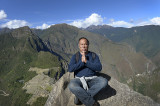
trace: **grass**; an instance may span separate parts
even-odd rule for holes
[[[41,97],[37,98],[36,102],[35,102],[30,106],[44,106],[46,101],[47,101],[47,98],[49,97]]]
[[[158,96],[159,93],[160,95],[160,82],[159,84],[160,80],[160,68],[159,68],[155,70],[149,74],[143,75],[145,76],[140,76],[136,77],[136,76],[132,78],[132,82],[130,83],[129,84],[130,87],[134,90],[146,96],[149,96],[150,97],[155,101],[159,103],[160,103]]]
[[[28,38],[26,37],[19,39],[13,38],[10,34],[6,34],[4,35],[0,35],[0,82],[0,90],[4,90],[5,92],[9,94],[9,96],[4,96],[0,95],[0,106],[26,106],[27,101],[29,100],[32,95],[31,94],[27,94],[25,90],[22,90],[22,88],[26,82],[33,78],[37,74],[34,72],[28,71],[30,67],[34,66],[40,68],[46,68],[57,67],[61,67],[61,64],[57,56],[54,55],[49,52],[46,52],[42,51],[38,52],[37,49],[39,50],[41,49],[36,47],[43,47],[37,45],[41,45],[39,41],[34,38],[35,41],[32,40],[32,46],[28,40]],[[40,106],[45,103],[46,98],[42,98],[38,99],[37,103],[42,104],[36,106]],[[50,90],[49,87],[48,90]],[[36,44],[34,43],[35,42],[36,42]]]

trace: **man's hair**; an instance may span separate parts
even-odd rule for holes
[[[83,39],[87,40],[87,44],[89,45],[89,40],[87,38],[83,37],[82,37],[78,39],[80,40],[79,41],[78,44],[82,38]]]

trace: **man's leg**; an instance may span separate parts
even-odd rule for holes
[[[93,79],[88,81],[88,84],[89,88],[87,92],[87,93],[91,95],[91,97],[94,97],[99,91],[107,86],[108,82],[106,78],[101,77],[97,77]]]
[[[76,97],[80,99],[81,102],[87,106],[92,106],[93,105],[95,101],[91,95],[86,92],[87,91],[83,89],[82,84],[80,80],[81,79],[76,78],[74,79],[72,79],[69,84],[68,86],[70,90]]]

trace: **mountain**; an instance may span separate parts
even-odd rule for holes
[[[132,90],[126,85],[119,82],[116,79],[112,78],[111,78],[107,87],[102,90],[95,96],[96,100],[100,103],[100,106],[108,106],[106,105],[113,106],[159,106],[159,104],[155,103],[152,99],[146,96],[143,96],[143,95]],[[60,80],[56,82],[48,98],[46,104],[45,102],[45,106],[75,106],[74,101],[74,96],[70,91],[67,86],[72,78],[73,78],[73,74],[66,73]],[[84,106],[83,104],[82,106]],[[109,79],[109,76],[108,77]]]
[[[133,28],[133,29],[135,33],[136,34],[134,34],[129,38],[124,39],[123,42],[126,42],[131,45],[135,47],[138,52],[140,51],[140,52],[144,53],[147,57],[151,58],[155,56],[159,51],[160,53],[160,41],[159,43],[160,38],[159,33],[160,35],[160,26],[145,26],[141,27]]]
[[[62,66],[65,61],[61,58],[50,51],[40,38],[34,34],[30,28],[26,26],[27,27],[22,27],[17,29],[11,30],[8,32],[4,32],[0,34],[0,85],[0,105],[4,106],[26,105],[27,101],[31,98],[33,94],[31,93],[26,93],[26,90],[21,89],[26,83],[38,75],[33,71],[29,71],[30,67],[35,67],[44,69],[47,68],[51,70],[48,72],[52,73],[47,75],[53,78],[52,79],[56,76],[57,76],[57,78],[61,77],[65,70]],[[60,69],[58,70],[54,70],[53,66],[54,67],[60,67]]]
[[[115,42],[119,42],[125,38],[131,36],[131,30],[129,28],[117,27],[113,27],[106,25],[99,25],[97,26],[94,25],[90,26],[83,30],[87,30],[87,31],[96,33],[106,37],[111,40]]]
[[[33,28],[31,29],[34,34],[37,35],[41,34],[43,31],[44,30]]]
[[[73,26],[65,24],[58,24],[50,27],[50,28],[44,30],[30,29],[28,26],[16,29],[13,29],[8,32],[4,32],[0,34],[0,95],[0,105],[5,105],[9,106],[18,105],[25,105],[40,106],[44,104],[48,97],[50,91],[54,90],[56,81],[60,79],[67,70],[67,65],[70,60],[71,56],[78,51],[78,39],[83,36],[89,39],[90,43],[89,50],[93,51],[99,56],[102,63],[103,67],[102,73],[107,74],[113,78],[113,83],[117,84],[121,82],[129,84],[131,88],[134,84],[133,84],[135,76],[143,74],[149,75],[149,73],[154,73],[154,70],[157,68],[155,64],[144,55],[141,53],[137,53],[135,49],[131,46],[126,43],[116,43],[110,40],[105,37],[95,33],[89,32],[83,29],[79,29]],[[133,97],[129,95],[125,98]],[[118,100],[123,102],[123,97],[122,99]],[[138,85],[137,85],[135,90],[138,89]],[[107,27],[112,29],[112,27],[105,26]],[[158,94],[159,90],[155,92]],[[58,99],[64,99],[63,97]],[[155,97],[151,96],[153,99]],[[63,87],[66,88],[66,86]]]
[[[0,28],[0,34],[7,33],[8,33],[12,31],[12,29],[6,28]]]
[[[159,68],[160,66],[160,50],[155,56],[150,59],[153,61]]]
[[[92,25],[83,30],[91,31],[95,31],[93,30],[97,31],[103,29],[109,29],[107,30],[111,29],[115,28],[114,27],[107,25],[96,25],[98,26],[94,25]],[[101,33],[101,32],[102,31],[98,32]]]
[[[160,80],[160,68],[157,69],[149,73],[147,73],[139,74],[135,76],[129,80],[128,81],[128,85],[136,91],[139,92],[144,95],[147,96],[151,97],[152,99],[159,103],[160,103],[160,82],[159,84]]]
[[[91,32],[97,33],[110,39],[115,42],[121,43],[124,42],[130,45],[135,48],[136,52],[141,52],[150,59],[151,59],[152,63],[153,61],[157,67],[160,67],[160,48],[159,50],[160,45],[159,41],[160,39],[160,35],[159,37],[160,31],[160,26],[151,25],[145,26],[136,27],[128,28],[114,27],[108,28],[102,25],[103,26],[92,26],[85,29]],[[160,90],[158,82],[156,82],[160,80],[159,76],[159,68],[149,73],[147,73],[145,72],[141,74],[137,74],[137,75],[132,77],[127,81],[129,86],[136,91],[148,96],[152,97],[155,101],[159,102],[160,100],[159,96]]]
[[[103,65],[103,72],[108,74],[112,76],[118,80],[123,82],[125,81],[134,75],[142,73],[147,71],[148,72],[153,70],[157,67],[154,64],[141,53],[137,53],[132,47],[128,45],[123,43],[124,44],[115,43],[109,40],[105,37],[101,36],[100,35],[76,28],[76,27],[65,24],[58,24],[53,26],[49,28],[42,31],[44,32],[37,36],[39,36],[51,50],[55,51],[68,61],[70,61],[71,56],[78,51],[78,39],[83,36],[89,39],[90,43],[90,45],[89,50],[90,50],[98,54]]]
[[[102,25],[101,27],[99,26],[94,26],[94,29],[91,25],[92,28],[89,27],[85,29],[91,32],[97,33],[101,35],[106,37],[115,42],[125,42],[132,46],[136,49],[137,52],[141,52],[146,56],[151,59],[155,57],[160,51],[160,41],[159,43],[160,38],[159,33],[160,35],[160,26],[153,25],[143,26],[129,28],[115,27],[108,28]],[[154,61],[153,61],[153,62],[157,63]],[[158,65],[159,67],[160,65],[160,64]]]
[[[98,54],[102,63],[103,67],[103,68],[102,72],[107,74],[119,81],[127,84],[128,81],[135,76],[140,74],[153,72],[152,71],[157,68],[154,64],[154,63],[141,53],[137,53],[135,49],[131,46],[126,43],[116,43],[110,40],[105,37],[98,34],[92,33],[82,29],[83,30],[76,28],[76,27],[65,24],[59,24],[55,25],[50,27],[50,28],[43,30],[43,32],[39,35],[38,36],[43,39],[43,40],[47,46],[49,48],[54,51],[56,51],[57,54],[61,54],[63,58],[64,58],[69,62],[72,55],[78,51],[78,39],[83,36],[89,39],[90,43],[90,45],[89,50],[90,50]],[[133,89],[131,85],[130,87]],[[111,28],[112,30],[112,27],[108,27]]]

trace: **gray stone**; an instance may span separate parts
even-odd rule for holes
[[[105,74],[101,74],[101,75],[109,80],[108,86],[104,89],[99,92],[95,97],[97,99],[100,104],[100,106],[160,106],[159,104],[154,102],[150,97],[144,96],[143,95],[132,90],[126,85],[117,81],[116,79],[112,78],[109,76]],[[45,106],[76,106],[74,103],[74,95],[69,91],[68,87],[67,87],[70,81],[70,80],[74,78],[72,73],[67,73],[52,86],[54,86],[53,89],[49,95],[49,97],[45,104]],[[83,104],[82,106],[84,106]]]

